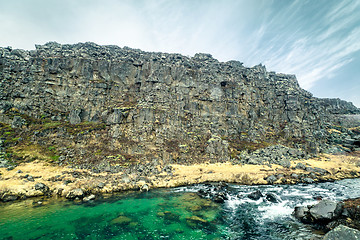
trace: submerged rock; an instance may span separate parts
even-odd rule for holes
[[[190,227],[195,228],[201,227],[208,224],[208,221],[198,216],[191,216],[186,218],[186,222]]]
[[[266,200],[273,203],[277,203],[281,202],[281,200],[276,194],[272,193],[266,193],[266,197],[265,195]]]
[[[159,217],[163,217],[165,220],[172,221],[179,221],[180,217],[179,215],[174,213],[170,211],[163,211],[165,212],[161,212],[157,214]]]
[[[262,197],[264,197],[264,195],[260,192],[262,191],[258,190],[256,191],[251,193],[247,195],[247,197],[253,200],[258,200]]]
[[[121,215],[111,221],[111,224],[128,225],[132,222],[132,219],[126,216]]]

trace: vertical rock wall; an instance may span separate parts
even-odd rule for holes
[[[100,46],[93,43],[81,43],[73,45],[62,45],[55,43],[48,43],[30,51],[0,47],[0,109],[4,115],[12,109],[35,118],[48,118],[54,121],[76,124],[87,122],[97,122],[107,124],[106,136],[111,139],[109,145],[115,150],[120,149],[130,155],[139,158],[156,158],[165,161],[190,162],[207,160],[216,161],[226,161],[245,150],[264,147],[279,143],[315,152],[326,146],[326,129],[334,114],[360,113],[351,103],[338,100],[326,100],[314,98],[310,93],[300,88],[295,76],[269,72],[261,65],[250,68],[246,68],[238,61],[220,62],[206,54],[197,54],[192,58],[174,54],[144,52],[139,50],[114,46]],[[89,140],[83,140],[83,146]]]

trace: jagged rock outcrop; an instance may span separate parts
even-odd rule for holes
[[[342,230],[351,230],[347,227],[350,227],[354,233],[359,233],[360,225],[360,214],[359,205],[360,199],[356,198],[354,199],[348,199],[338,202],[334,202],[330,200],[322,200],[315,205],[301,206],[296,206],[293,213],[294,217],[304,223],[312,224],[315,228],[320,229],[327,231],[331,231],[327,234],[330,238],[323,238],[326,239],[334,239],[329,236],[336,236],[337,232],[343,232]],[[346,239],[344,238],[333,238],[336,239]],[[338,236],[341,236],[345,233],[343,233]],[[353,229],[357,229],[356,231]],[[341,231],[338,230],[342,229]]]
[[[345,101],[320,99],[315,98],[308,92],[300,88],[295,76],[266,71],[262,64],[249,69],[237,61],[219,62],[208,54],[197,54],[192,58],[177,54],[145,52],[139,50],[114,46],[100,46],[93,43],[82,43],[71,45],[63,45],[52,42],[44,45],[36,45],[36,50],[27,51],[18,49],[0,48],[0,100],[1,122],[12,125],[24,132],[31,130],[30,142],[35,144],[49,146],[49,141],[58,155],[56,160],[68,164],[74,163],[99,164],[105,169],[110,167],[109,162],[149,161],[154,164],[148,167],[148,171],[155,171],[154,167],[158,162],[167,163],[171,162],[188,163],[207,161],[221,162],[236,158],[243,150],[250,151],[280,143],[312,154],[327,148],[330,143],[328,129],[334,114],[359,114],[360,110]],[[31,128],[32,122],[39,123],[36,119],[41,120],[44,127]],[[68,124],[72,124],[74,130],[69,130]]]

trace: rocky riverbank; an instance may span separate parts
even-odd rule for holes
[[[355,199],[349,199],[339,202],[335,202],[327,199],[319,201],[317,204],[313,205],[296,207],[293,215],[303,223],[312,224],[315,228],[323,230],[328,233],[325,235],[324,239],[360,239],[360,208],[359,210],[360,202],[360,198]]]
[[[360,177],[360,160],[357,152],[345,155],[332,155],[324,154],[317,158],[312,158],[305,160],[299,159],[290,161],[290,165],[284,166],[266,163],[262,165],[225,163],[210,163],[187,165],[179,165],[175,164],[163,166],[140,165],[127,172],[113,172],[109,171],[99,172],[86,169],[77,169],[59,166],[41,161],[36,161],[28,163],[23,163],[13,169],[0,168],[0,198],[3,202],[38,196],[58,196],[70,199],[79,199],[89,200],[99,194],[110,193],[128,190],[141,190],[145,191],[154,188],[173,187],[208,182],[225,182],[243,184],[285,184],[310,183]]]

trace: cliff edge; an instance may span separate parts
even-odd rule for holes
[[[318,99],[300,87],[295,76],[271,72],[261,65],[249,68],[236,61],[220,62],[208,54],[196,54],[193,58],[177,54],[157,53],[113,46],[100,46],[93,43],[66,45],[51,42],[44,45],[36,45],[36,50],[27,51],[18,49],[0,48],[0,108],[2,165],[11,166],[22,162],[41,159],[61,165],[92,169],[96,171],[116,171],[145,163],[154,167],[136,170],[155,172],[157,165],[229,162],[263,164],[250,154],[257,153],[270,159],[288,156],[300,158],[321,152],[329,153],[358,150],[360,145],[359,110],[353,104],[337,99]],[[279,157],[273,150],[281,150]]]

